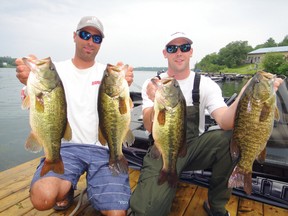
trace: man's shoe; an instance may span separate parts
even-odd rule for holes
[[[73,204],[74,194],[74,190],[72,186],[71,187],[66,197],[63,201],[67,202],[67,204],[63,206],[56,205],[58,204],[56,203],[53,208],[53,209],[57,211],[61,211],[66,210]]]
[[[230,214],[227,210],[225,214],[217,212],[213,214],[211,210],[210,211],[210,207],[208,201],[204,201],[203,207],[206,212],[208,215],[209,216],[230,216]]]

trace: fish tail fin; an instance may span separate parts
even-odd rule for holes
[[[168,177],[168,183],[171,188],[176,188],[178,181],[178,177],[176,172],[172,172],[174,173],[170,173]]]
[[[127,174],[128,172],[128,162],[124,156],[125,155],[122,155],[120,156],[116,159],[112,159],[110,158],[109,164],[109,168],[114,176],[116,176],[120,174],[121,173]]]
[[[244,187],[244,173],[243,175],[240,171],[239,173],[239,168],[236,166],[233,171],[228,181],[228,186],[229,188],[240,187]]]
[[[50,171],[52,171],[59,174],[64,174],[64,166],[61,156],[60,158],[54,161],[49,161],[46,159],[45,159],[40,175],[41,177],[48,173]]]
[[[158,185],[162,185],[163,183],[167,181],[169,186],[172,188],[176,188],[178,181],[178,177],[176,172],[168,172],[164,169],[162,169],[158,178]]]

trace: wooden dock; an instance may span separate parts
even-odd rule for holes
[[[52,209],[47,211],[40,212],[33,208],[29,198],[29,188],[31,180],[39,160],[38,158],[0,173],[0,216],[18,216],[23,215],[32,216],[49,216],[47,215],[60,216],[69,215],[75,208],[79,200],[80,194],[86,187],[85,178],[83,174],[78,184],[78,188],[75,192],[75,198],[73,204],[69,210],[60,212],[56,212]],[[169,216],[208,216],[203,209],[203,203],[207,198],[207,189],[196,185],[180,182],[178,188],[176,196],[174,200],[172,210]],[[288,210],[250,200],[232,196],[226,208],[227,208],[232,216],[281,216],[288,215]],[[98,215],[102,215],[92,208],[87,199],[86,193],[84,194],[81,206],[75,215],[87,216]],[[137,183],[139,175],[139,171],[130,169],[130,185],[133,191]]]

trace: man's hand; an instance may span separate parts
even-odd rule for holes
[[[128,83],[129,86],[132,84],[134,76],[133,69],[133,67],[132,66],[128,66],[128,69],[125,74],[125,78]],[[120,67],[124,65],[122,62],[118,62],[117,65],[118,66]]]
[[[277,91],[279,87],[283,82],[284,80],[281,78],[276,78],[274,82],[274,87],[275,91]]]
[[[16,71],[16,76],[19,80],[19,81],[25,85],[27,85],[27,82],[30,71],[30,68],[24,64],[23,60],[21,59],[23,58],[17,58],[15,61],[16,66],[17,64]],[[33,55],[29,55],[29,58],[34,59],[35,59],[37,58]]]
[[[153,78],[152,78],[150,82],[148,84],[146,89],[146,93],[148,97],[148,98],[154,102],[155,96],[155,94],[157,90],[159,87],[159,80],[160,82],[159,78],[155,77]]]

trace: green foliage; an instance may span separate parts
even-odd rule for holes
[[[288,46],[288,35],[286,35],[283,40],[283,41],[278,44],[278,46]]]
[[[287,76],[288,76],[288,62],[287,61],[285,62],[281,65],[278,67],[278,71],[280,75],[281,74]]]
[[[196,69],[199,69],[203,71],[216,72],[218,72],[226,66],[223,66],[219,65],[219,59],[218,61],[219,56],[215,53],[211,53],[213,54],[207,55],[200,61],[202,62],[197,63],[195,66]]]
[[[264,70],[265,70],[272,73],[278,74],[282,74],[282,71],[285,71],[285,67],[287,70],[287,60],[285,60],[285,56],[283,54],[275,53],[268,53],[267,55],[266,53],[262,61],[262,66],[263,64]]]
[[[153,72],[157,71],[161,71],[164,70],[165,71],[169,68],[165,67],[136,67],[135,66],[134,71],[155,71]]]
[[[260,71],[258,70],[263,70],[263,69],[260,64],[259,66],[258,64],[257,68],[255,64],[245,64],[238,67],[232,68],[227,68],[227,67],[222,70],[221,71],[221,72],[226,73],[230,73],[245,74],[245,75],[250,74],[252,75],[256,73],[254,72]]]
[[[255,48],[255,50],[258,49],[263,48],[274,47],[278,46],[278,45],[273,38],[269,38],[264,44],[257,45]]]
[[[228,44],[226,47],[222,48],[218,54],[214,53],[211,54],[204,57],[200,62],[195,65],[195,68],[202,70],[202,71],[217,72],[227,67],[229,68],[238,67],[244,64],[247,57],[247,53],[251,51],[252,47],[248,45],[248,41],[236,41]]]
[[[9,57],[8,56],[6,57],[0,57],[0,67],[16,67],[15,60],[17,59]]]
[[[220,64],[223,65],[228,66],[226,67],[231,68],[243,65],[244,64],[247,57],[247,53],[251,51],[252,51],[252,47],[248,45],[248,42],[246,41],[237,41],[229,43],[225,48],[220,49],[219,55],[219,59],[218,59]]]
[[[200,62],[195,64],[195,71],[201,70],[208,72],[228,72],[233,71],[230,69],[235,69],[239,74],[239,68],[246,64],[245,63],[248,53],[255,49],[271,47],[282,46],[288,46],[288,35],[286,35],[283,40],[277,44],[273,38],[269,38],[265,43],[257,45],[254,49],[250,46],[249,46],[247,41],[235,41],[230,43],[220,50],[218,54],[214,53],[206,55]],[[285,62],[284,63],[278,62],[268,61],[266,64],[270,71],[272,70],[276,70],[278,71],[273,73],[279,73],[283,74],[287,73],[287,66]],[[249,68],[248,73],[253,72],[258,69],[258,70],[266,68],[262,65],[258,65],[258,68],[255,68],[255,65],[250,65]],[[270,66],[267,64],[271,64]]]

